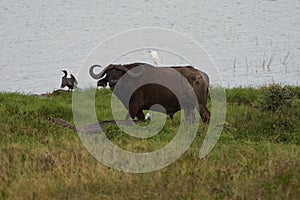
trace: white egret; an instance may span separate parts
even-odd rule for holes
[[[154,61],[154,63],[157,67],[158,64],[160,64],[160,59],[157,52],[153,50],[148,50],[148,51],[152,57]]]

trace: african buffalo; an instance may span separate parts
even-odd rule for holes
[[[98,65],[94,65],[90,67],[89,72],[92,78],[96,79],[100,79],[97,85],[105,85],[108,83],[110,87],[121,101],[128,111],[133,120],[136,116],[139,120],[143,121],[145,117],[143,111],[144,110],[149,110],[153,105],[157,104],[161,105],[164,109],[158,108],[153,110],[161,112],[166,112],[172,120],[174,113],[184,108],[186,120],[189,117],[194,118],[192,111],[196,107],[204,123],[209,123],[210,113],[206,106],[207,102],[209,81],[207,74],[190,66],[174,67],[155,67],[149,64],[143,63],[133,63],[124,65],[112,64],[108,66],[101,72],[97,74],[94,73],[94,68],[102,66]],[[194,96],[196,100],[193,101],[193,94]],[[133,94],[129,95],[131,91]]]

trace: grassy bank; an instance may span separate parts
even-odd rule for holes
[[[7,199],[23,198],[28,199],[45,199],[49,198],[66,199],[170,199],[297,199],[300,195],[300,87],[283,87],[274,85],[257,89],[251,88],[236,88],[227,90],[227,107],[226,124],[218,141],[212,152],[203,159],[199,160],[198,153],[204,137],[206,128],[201,123],[196,137],[188,151],[179,159],[167,167],[155,172],[140,174],[130,174],[111,169],[98,161],[88,153],[77,134],[68,129],[48,121],[48,117],[58,117],[73,123],[72,108],[72,93],[62,92],[45,96],[26,95],[11,93],[0,93],[0,199]],[[105,128],[108,138],[118,145],[131,151],[142,152],[160,148],[174,138],[174,131],[178,128],[180,113],[176,113],[174,120],[167,119],[166,125],[158,135],[146,140],[135,139],[123,133],[114,125],[109,125]],[[110,108],[111,91],[107,89],[97,91],[96,97],[102,100],[96,102],[98,119],[112,119]]]

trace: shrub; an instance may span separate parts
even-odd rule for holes
[[[254,103],[257,99],[259,94],[257,89],[253,88],[244,88],[240,87],[238,88],[226,89],[226,94],[227,102],[241,104],[246,104],[248,105]]]
[[[295,97],[295,94],[292,88],[292,87],[277,85],[279,84],[273,84],[262,88],[262,92],[258,101],[258,105],[257,106],[260,110],[264,111],[268,110],[275,111],[282,111],[286,109],[291,107],[293,98]]]

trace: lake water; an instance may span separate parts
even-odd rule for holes
[[[183,1],[177,0],[160,2],[152,0],[133,0],[128,2],[119,0],[84,1],[56,0],[51,1],[29,0],[19,1],[18,0],[0,1],[0,75],[0,91],[15,91],[29,93],[45,93],[59,88],[62,74],[60,69],[66,69],[76,76],[83,61],[92,49],[109,37],[120,32],[136,28],[147,27],[158,27],[170,29],[180,32],[195,40],[201,44],[216,64],[222,76],[223,82],[225,87],[246,86],[258,86],[273,82],[285,84],[300,85],[300,0],[261,0],[237,1],[227,0],[219,1],[213,0],[201,1],[195,0]],[[87,84],[80,84],[90,81],[78,80],[80,88],[97,84],[92,80]],[[181,64],[178,60],[169,61],[165,64]],[[150,55],[144,61],[152,63]],[[187,51],[191,49],[183,49]]]

